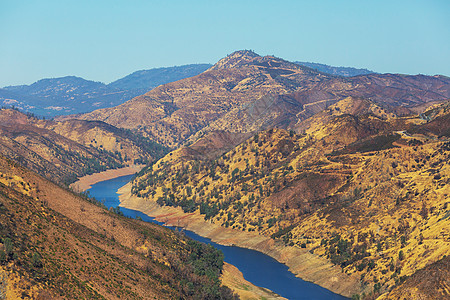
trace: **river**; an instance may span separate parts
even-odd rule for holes
[[[302,280],[289,271],[287,266],[277,261],[269,256],[257,251],[234,246],[228,246],[220,245],[211,241],[210,239],[202,237],[190,231],[184,230],[186,235],[195,240],[212,245],[224,253],[225,261],[235,266],[242,272],[245,279],[258,286],[266,288],[288,299],[348,299],[315,284]],[[117,190],[129,182],[133,175],[128,175],[100,182],[95,184],[88,190],[91,196],[102,202],[108,207],[115,207],[119,206],[120,202],[118,197]],[[120,208],[125,216],[133,218],[139,217],[144,221],[156,223],[162,226],[162,223],[157,221],[141,212],[121,207]],[[168,227],[176,230],[178,228]]]

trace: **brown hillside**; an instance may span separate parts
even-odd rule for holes
[[[379,300],[388,299],[404,299],[417,300],[448,299],[450,296],[450,258],[448,256],[420,270],[410,277],[408,278],[401,284],[389,293],[381,296]]]
[[[392,117],[396,115],[407,115],[413,111],[420,113],[426,109],[428,103],[442,102],[448,97],[450,89],[450,80],[444,76],[429,77],[420,75],[416,76],[411,76],[391,74],[375,74],[348,78],[335,77],[323,80],[313,87],[285,95],[268,95],[232,110],[222,117],[209,125],[201,131],[224,130],[241,133],[250,132],[255,132],[275,127],[297,130],[301,127],[300,123],[338,102],[346,98],[356,98],[361,100],[348,112],[356,114],[369,111],[377,115],[383,113],[385,118]],[[366,107],[368,102],[364,103],[363,99],[370,99],[371,107]],[[199,136],[193,136],[194,141]],[[431,86],[431,91],[427,89]]]
[[[450,97],[450,79],[443,76],[414,76],[394,74],[373,74],[348,78],[332,76],[303,67],[272,56],[261,57],[253,52],[244,50],[235,52],[224,58],[202,74],[158,87],[144,95],[135,98],[117,107],[99,110],[76,117],[88,120],[100,120],[119,127],[135,129],[152,139],[166,146],[175,147],[180,145],[187,139],[200,130],[204,133],[219,130],[226,130],[232,132],[249,133],[277,126],[284,128],[306,119],[344,98],[353,97],[370,99],[385,109],[398,114],[411,112],[410,107],[416,107],[431,102],[442,101]],[[194,142],[199,136],[191,137],[190,142]]]
[[[419,116],[427,121],[427,123],[410,130],[415,133],[421,133],[427,135],[433,135],[437,137],[450,137],[450,102],[448,101],[431,107]]]
[[[258,99],[267,94],[285,94],[311,87],[330,76],[316,72],[308,68],[299,66],[271,56],[262,57],[255,55],[250,55],[245,51],[238,51],[219,62],[210,69],[200,75],[161,86],[142,96],[137,97],[115,108],[99,110],[80,116],[79,118],[91,120],[101,120],[113,125],[126,128],[140,129],[156,141],[172,147],[178,145],[191,135],[234,108]]]
[[[213,70],[228,69],[238,67],[247,64],[251,63],[254,59],[259,57],[259,55],[254,52],[250,50],[242,50],[233,53],[227,56],[216,63],[215,65],[208,69],[209,70]]]
[[[207,134],[200,138],[193,144],[189,146],[181,148],[181,152],[186,151],[198,159],[210,159],[215,158],[232,149],[235,145],[239,144],[244,141],[252,135],[247,133],[241,134],[235,133],[231,133],[227,131],[214,131]]]

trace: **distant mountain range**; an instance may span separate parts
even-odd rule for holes
[[[137,71],[120,79],[108,84],[108,87],[123,90],[135,90],[142,94],[160,85],[179,80],[197,75],[203,72],[212,66],[211,64],[191,64],[187,65],[162,68],[156,68],[148,70],[143,70]]]
[[[98,109],[116,106],[145,93],[160,85],[195,76],[205,71],[213,65],[209,64],[190,64],[188,65],[152,69],[137,71],[122,78],[108,84],[83,79],[79,77],[71,76],[56,78],[42,79],[30,85],[8,86],[0,89],[0,105],[8,107],[13,106],[25,111],[48,117],[89,112]],[[322,64],[305,62],[294,62],[296,64],[308,67],[315,70],[333,75],[345,77],[375,73],[369,70],[344,67],[335,67]]]
[[[14,106],[22,110],[45,116],[52,117],[56,115],[63,115],[88,112],[96,109],[117,106],[162,84],[168,83],[196,75],[208,69],[211,65],[207,64],[193,64],[189,65],[138,71],[107,85],[103,83],[86,80],[82,78],[73,76],[40,80],[30,85],[9,86],[0,89],[0,105],[9,107]]]
[[[304,62],[296,61],[294,63],[314,69],[321,72],[327,73],[333,75],[348,77],[371,74],[376,72],[366,69],[361,69],[350,67],[339,67],[331,66],[324,64],[308,62]]]

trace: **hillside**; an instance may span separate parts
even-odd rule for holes
[[[445,77],[410,76],[387,74],[362,76],[352,78],[332,78],[309,89],[283,95],[266,95],[256,100],[231,110],[220,118],[210,124],[188,139],[191,144],[206,133],[219,130],[242,134],[251,134],[263,130],[276,127],[299,132],[302,122],[341,100],[349,98],[370,99],[379,111],[384,111],[384,116],[405,115],[424,111],[427,107],[448,99],[450,88],[450,81]]]
[[[309,262],[307,279],[336,290],[336,282],[348,276],[345,295],[373,299],[377,297],[395,298],[405,294],[410,298],[449,296],[444,276],[433,278],[435,272],[448,273],[450,194],[450,131],[450,78],[442,76],[387,74],[370,74],[348,77],[331,75],[272,56],[262,57],[252,51],[244,50],[232,53],[198,75],[161,85],[118,106],[99,109],[85,114],[62,116],[54,120],[44,120],[12,110],[0,110],[0,151],[2,155],[57,183],[68,184],[83,175],[132,164],[149,163],[127,187],[129,195],[141,197],[143,205],[173,207],[206,220],[211,227],[251,234],[287,251],[275,256],[282,262],[286,253],[303,253]],[[35,190],[32,183],[38,176],[16,166],[9,172],[23,171],[9,175],[6,160],[3,181],[6,195],[4,206],[20,212],[36,209],[53,216],[53,210],[83,227],[106,236],[115,229],[115,219],[105,225],[93,205],[86,219],[82,204],[68,205],[64,197],[68,192],[51,188],[40,195],[41,185],[50,185],[43,180]],[[197,255],[185,254],[190,251],[211,251],[192,245],[181,237],[165,237],[176,252],[173,257],[163,250],[149,256],[170,267],[161,280],[167,285],[167,294],[156,285],[155,298],[190,298],[191,293],[220,292],[215,276],[213,290],[193,289],[205,280],[199,279],[193,283],[186,281],[193,269],[177,260]],[[144,253],[154,244],[142,242],[130,226],[132,232],[113,234],[113,242]],[[114,84],[131,89],[140,79],[151,80],[152,72],[141,71]],[[35,208],[28,202],[22,206],[9,206],[24,198],[20,195],[48,197],[43,206]],[[25,216],[20,215],[20,223],[10,214],[9,232],[21,227],[30,236]],[[35,248],[44,241],[32,239],[27,247]],[[74,87],[62,84],[61,91],[67,94]],[[134,255],[124,251],[118,254],[121,260]],[[185,75],[198,68],[174,71]],[[89,240],[76,231],[78,240]],[[166,74],[169,70],[161,69],[154,74]],[[79,298],[90,297],[84,289]]]
[[[5,87],[0,89],[0,104],[10,107],[12,105],[22,110],[43,116],[50,117],[54,116],[89,112],[96,109],[117,106],[137,96],[145,93],[159,85],[179,80],[185,78],[197,75],[211,66],[207,64],[195,64],[164,68],[158,68],[138,71],[117,80],[109,84],[87,80],[79,77],[70,76],[55,78],[42,79],[30,85],[11,86]]]
[[[450,284],[450,267],[449,262],[450,258],[447,256],[425,267],[406,279],[402,284],[387,294],[382,295],[379,299],[404,299],[404,298],[413,300],[426,299],[444,299],[448,298],[448,287]]]
[[[348,97],[356,97],[370,99],[381,107],[397,114],[409,114],[414,107],[428,105],[450,98],[450,79],[444,76],[435,76],[387,74],[371,74],[347,78],[329,75],[271,56],[262,57],[253,52],[245,50],[235,52],[224,58],[202,74],[158,87],[144,95],[135,98],[117,107],[97,110],[93,112],[75,117],[88,120],[100,120],[118,127],[133,129],[168,147],[178,147],[186,141],[194,142],[205,133],[221,130],[236,133],[250,133],[275,127],[290,129],[296,127],[296,122],[301,122],[333,104]]]
[[[219,276],[223,266],[223,255],[213,248],[188,239],[174,231],[152,224],[129,219],[107,210],[87,199],[83,199],[0,156],[0,273],[2,280],[0,284],[1,292],[6,291],[6,299],[142,299],[209,298],[232,299],[233,295],[228,289],[220,286]]]
[[[250,51],[238,51],[221,60],[208,70],[199,75],[160,86],[145,94],[114,108],[102,109],[76,117],[88,120],[100,120],[118,127],[136,129],[153,140],[170,147],[175,147],[181,144],[190,136],[221,117],[234,108],[256,100],[268,94],[286,94],[302,89],[307,89],[316,85],[329,76],[271,56],[262,57]]]
[[[73,120],[73,121],[60,122],[38,119],[10,109],[2,109],[0,113],[0,150],[3,155],[56,182],[67,184],[71,183],[78,177],[96,172],[131,164],[146,162],[161,157],[166,151],[164,147],[128,132],[104,123]]]
[[[360,276],[360,291],[373,297],[408,283],[409,276],[450,254],[448,206],[450,171],[448,164],[450,153],[448,136],[428,131],[432,123],[449,119],[445,105],[430,108],[424,115],[430,116],[429,120],[416,116],[400,117],[381,107],[376,102],[359,98],[345,98],[297,125],[298,134],[280,129],[270,129],[260,132],[221,156],[209,159],[199,151],[198,143],[209,144],[200,140],[191,146],[178,149],[143,171],[133,183],[133,193],[159,205],[180,206],[186,213],[198,211],[213,223],[243,231],[256,232],[282,242],[288,247],[305,248],[315,255],[324,258],[341,267],[343,272]],[[422,283],[431,289],[440,287]],[[436,293],[446,293],[437,289]]]

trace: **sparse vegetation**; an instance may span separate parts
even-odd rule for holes
[[[54,298],[88,299],[118,298],[139,299],[151,296],[158,298],[221,299],[233,299],[234,295],[228,288],[222,287],[219,278],[223,264],[223,254],[214,248],[190,240],[180,234],[153,224],[138,223],[123,216],[118,208],[108,211],[103,208],[87,195],[82,200],[69,191],[61,188],[17,166],[14,168],[1,157],[0,160],[0,264],[15,276],[21,276],[20,284],[16,284],[13,289],[29,298],[47,294]],[[0,281],[0,288],[4,288],[6,280],[2,277]],[[50,209],[56,203],[60,203],[57,211]],[[101,286],[100,290],[92,288],[92,285]],[[72,210],[78,206],[83,209]]]
[[[68,185],[73,182],[79,177],[132,164],[148,163],[165,155],[168,149],[130,130],[119,129],[105,123],[74,120],[59,122],[38,119],[31,115],[27,115],[11,110],[1,110],[0,115],[10,123],[17,125],[9,127],[3,131],[4,137],[0,146],[2,153],[22,165],[60,184]],[[27,130],[23,130],[20,126],[21,121],[29,123]]]
[[[218,279],[223,262],[221,254],[208,246],[191,242],[180,234],[123,218],[118,208],[107,212],[86,195],[80,198],[21,169],[20,164],[61,184],[71,183],[79,176],[134,163],[150,163],[133,180],[132,193],[163,206],[181,207],[185,213],[199,213],[210,222],[237,230],[261,234],[276,240],[277,247],[292,247],[319,260],[333,263],[335,268],[360,280],[353,299],[372,298],[417,282],[420,276],[431,277],[425,270],[443,268],[450,251],[448,231],[450,219],[448,198],[450,146],[448,128],[448,104],[435,104],[418,116],[408,114],[424,105],[448,98],[448,79],[443,77],[405,76],[375,74],[344,79],[330,76],[272,57],[260,57],[249,50],[234,53],[194,79],[188,79],[159,87],[114,109],[94,112],[80,118],[106,120],[112,124],[133,130],[118,129],[106,123],[75,120],[60,122],[41,120],[12,111],[1,111],[6,124],[16,122],[4,131],[0,151],[16,163],[0,160],[3,165],[0,175],[0,235],[1,241],[0,264],[13,268],[13,274],[23,274],[23,281],[41,289],[45,286],[56,297],[91,298],[111,297],[131,299],[142,297],[144,291],[153,291],[156,298],[232,298],[230,292],[220,286]],[[154,141],[175,148],[186,142],[187,147],[179,148],[158,160],[168,150]],[[31,297],[31,290],[23,290],[22,297]],[[318,101],[316,96],[323,94],[330,98]],[[77,209],[67,210],[68,200]],[[409,107],[398,107],[399,103],[408,103]]]
[[[342,107],[333,123],[316,125],[316,129],[301,135],[278,129],[273,129],[261,132],[221,156],[211,159],[202,159],[181,155],[184,149],[176,150],[141,173],[133,182],[133,193],[154,201],[161,205],[182,207],[185,212],[199,211],[208,220],[225,227],[245,231],[255,231],[281,241],[284,245],[308,249],[313,254],[328,259],[349,274],[356,273],[360,275],[366,292],[372,295],[383,293],[402,283],[404,277],[414,273],[418,268],[415,262],[420,257],[421,264],[435,260],[428,253],[442,249],[449,249],[448,241],[438,238],[441,226],[432,215],[447,221],[447,211],[443,208],[446,191],[443,182],[448,181],[450,171],[445,163],[449,155],[445,141],[426,141],[416,147],[402,141],[404,136],[392,132],[395,127],[385,119],[377,119],[373,115],[351,116],[341,115],[345,111]],[[341,128],[356,128],[343,134]],[[363,140],[357,136],[366,136]]]
[[[8,278],[6,272],[2,269],[0,269],[0,299],[6,299],[7,288],[8,282]]]

